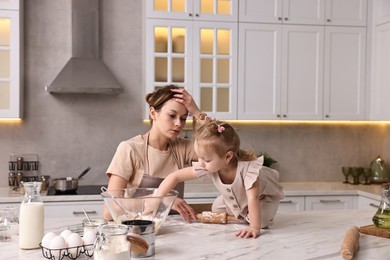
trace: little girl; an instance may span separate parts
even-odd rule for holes
[[[236,232],[236,236],[243,238],[247,238],[251,237],[256,238],[260,235],[260,229],[265,228],[271,225],[278,208],[280,200],[284,197],[282,186],[278,183],[279,175],[277,171],[263,166],[263,157],[256,158],[254,153],[240,149],[240,140],[238,134],[228,123],[220,121],[212,121],[200,126],[195,133],[194,149],[198,156],[198,162],[194,162],[192,167],[184,168],[169,175],[160,185],[157,194],[161,195],[165,194],[172,189],[179,182],[197,178],[211,178],[215,186],[221,194],[214,202],[212,206],[212,212],[225,212],[249,223],[249,227],[245,229]]]

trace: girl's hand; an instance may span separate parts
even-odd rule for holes
[[[253,227],[248,227],[248,228],[241,230],[238,231],[234,234],[238,237],[243,238],[248,238],[253,237],[254,239],[260,236],[260,229],[252,228]]]
[[[184,200],[180,198],[176,198],[172,206],[172,209],[176,211],[181,215],[184,220],[190,223],[191,223],[193,219],[195,221],[197,220],[196,213],[191,206],[188,205]]]
[[[201,111],[200,110],[193,99],[193,97],[187,92],[185,88],[180,88],[176,89],[171,89],[171,91],[177,93],[173,96],[175,96],[177,102],[182,103],[187,109],[190,114],[193,115],[197,116]]]

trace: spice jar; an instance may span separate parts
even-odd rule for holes
[[[373,222],[377,227],[382,228],[390,229],[390,183],[385,183],[381,185],[381,201],[377,211],[373,218]]]
[[[94,247],[94,260],[130,260],[130,244],[127,239],[128,228],[126,225],[118,224],[105,224],[98,227],[98,232]]]

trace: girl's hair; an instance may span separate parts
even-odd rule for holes
[[[166,102],[172,99],[176,93],[171,91],[171,89],[176,89],[181,88],[173,85],[172,85],[166,85],[165,87],[159,88],[152,92],[147,94],[145,98],[145,99],[149,106],[149,108],[153,107],[157,112],[159,112]],[[152,120],[150,117],[150,122],[152,125]]]
[[[249,150],[242,150],[240,147],[240,139],[237,133],[231,125],[225,122],[221,121],[212,121],[199,126],[195,134],[195,140],[207,149],[211,149],[221,157],[222,157],[229,151],[233,151],[233,159],[229,162],[236,166],[238,161],[248,161],[256,159],[255,151]]]

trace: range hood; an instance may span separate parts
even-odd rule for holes
[[[122,88],[104,63],[99,57],[99,4],[98,0],[71,0],[71,11],[72,29],[71,33],[72,49],[72,56],[50,85],[46,86],[46,91],[50,93],[61,93],[108,94],[117,94],[123,92]]]

